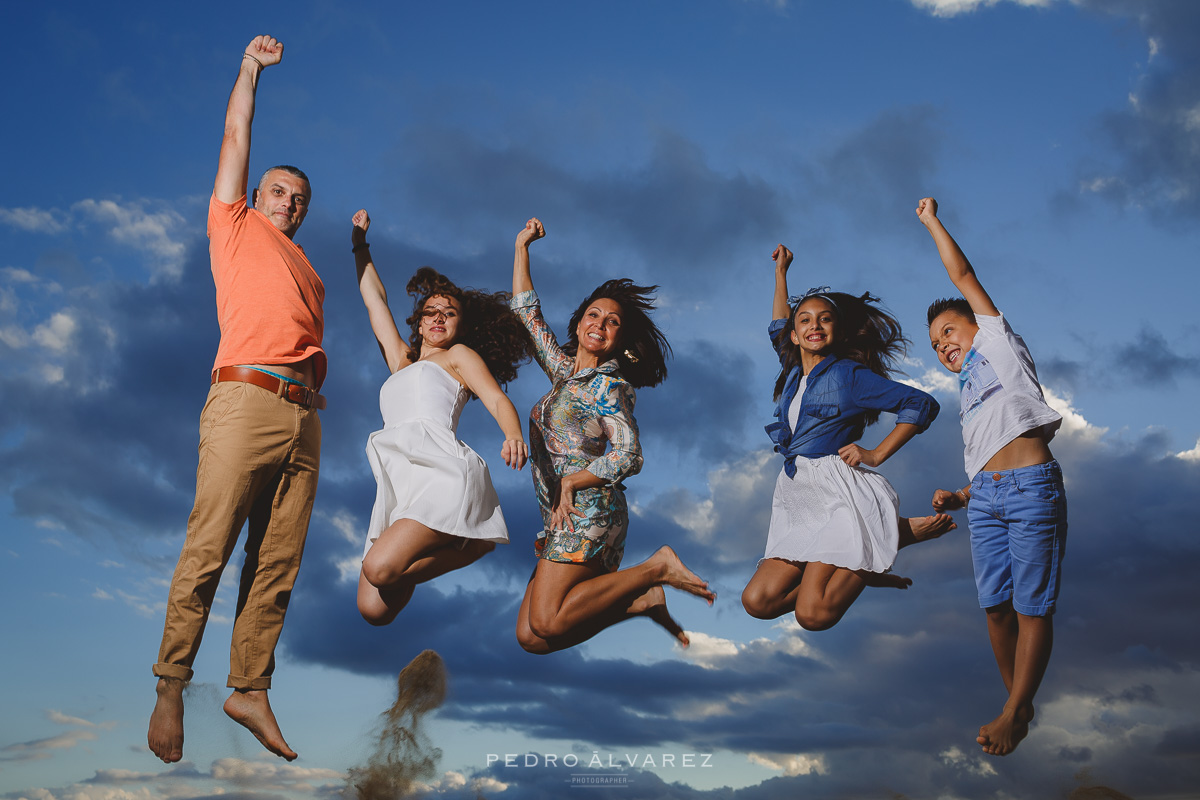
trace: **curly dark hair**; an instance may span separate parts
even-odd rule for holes
[[[932,302],[927,311],[927,326],[931,326],[934,320],[943,313],[947,311],[954,311],[974,323],[976,322],[975,315],[968,301],[962,298],[943,298]]]
[[[515,379],[520,365],[532,358],[532,343],[528,332],[520,320],[509,308],[510,293],[504,292],[491,293],[470,288],[461,288],[431,267],[423,266],[415,273],[406,286],[407,293],[414,298],[413,313],[405,320],[411,329],[409,359],[414,362],[419,359],[422,345],[419,329],[422,308],[429,298],[435,296],[454,298],[459,303],[461,310],[457,335],[454,343],[468,346],[480,356],[495,379],[502,385]]]
[[[659,286],[638,286],[628,278],[608,280],[595,289],[577,308],[570,318],[568,339],[562,350],[573,357],[578,349],[577,328],[587,308],[598,299],[605,298],[615,301],[621,308],[621,322],[616,359],[622,375],[628,383],[637,388],[656,386],[666,379],[667,373],[666,359],[671,356],[671,348],[665,336],[650,318],[649,313],[654,310],[654,293]]]
[[[841,292],[822,291],[818,294],[808,294],[789,307],[789,316],[782,333],[782,367],[775,386],[774,400],[780,400],[790,370],[801,364],[800,348],[792,342],[790,337],[795,328],[796,313],[806,300],[817,298],[825,300],[832,308],[837,322],[836,340],[831,343],[832,354],[856,361],[882,377],[889,378],[897,369],[894,362],[906,353],[909,341],[902,333],[900,325],[896,318],[879,306],[880,299],[866,292],[859,296]],[[865,425],[875,424],[879,416],[879,411],[868,411],[865,415]]]

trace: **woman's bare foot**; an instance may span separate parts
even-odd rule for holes
[[[712,606],[716,596],[715,592],[708,589],[708,584],[684,565],[672,548],[664,545],[649,558],[646,563],[661,567],[664,574],[661,582],[704,599]]]
[[[250,690],[246,691],[234,691],[224,704],[224,711],[229,717],[249,730],[269,751],[290,761],[297,759],[297,753],[291,750],[283,738],[269,703],[266,690]]]
[[[181,761],[184,736],[183,718],[184,708],[182,693],[185,685],[183,680],[172,678],[159,678],[156,688],[157,700],[150,719],[147,737],[148,746],[154,754],[167,764]]]
[[[862,578],[866,586],[887,588],[906,589],[912,585],[912,580],[906,577],[895,575],[891,573],[880,573],[860,570],[855,573]]]
[[[949,514],[942,513],[929,516],[907,518],[911,529],[913,541],[909,543],[917,543],[935,539],[952,530],[956,529],[957,525]]]
[[[1006,707],[1001,715],[988,724],[981,727],[977,742],[981,745],[984,752],[992,755],[1005,756],[1012,752],[1029,733],[1029,725],[1034,715],[1033,707],[1023,711],[1019,709],[1010,712]]]
[[[645,616],[662,627],[675,638],[684,649],[690,645],[690,640],[680,625],[676,622],[667,609],[665,593],[661,586],[653,586],[630,605],[628,612],[633,615]]]

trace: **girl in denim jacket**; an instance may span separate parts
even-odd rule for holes
[[[783,244],[775,248],[776,276],[772,321],[768,330],[782,367],[775,389],[777,421],[766,428],[785,462],[776,483],[766,552],[741,597],[744,608],[755,618],[774,619],[792,611],[802,628],[824,631],[837,623],[867,585],[906,588],[912,580],[888,574],[899,547],[942,535],[955,526],[947,514],[908,519],[898,517],[899,498],[885,477],[864,467],[878,467],[915,435],[924,431],[937,415],[938,403],[926,393],[889,379],[893,362],[907,344],[895,319],[875,305],[878,299],[815,288],[790,305],[786,274],[794,256]],[[866,426],[876,421],[881,410],[896,414],[896,427],[872,450],[856,445]]]

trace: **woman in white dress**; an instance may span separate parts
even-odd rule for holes
[[[357,606],[364,619],[376,626],[390,623],[411,598],[415,585],[471,563],[508,540],[506,525],[485,462],[456,436],[459,414],[469,397],[477,396],[499,424],[505,438],[500,454],[507,465],[519,470],[528,459],[518,414],[498,383],[515,379],[518,364],[530,357],[528,336],[519,320],[508,310],[507,295],[461,289],[429,267],[420,268],[406,287],[415,300],[409,344],[401,337],[365,238],[371,221],[365,209],[354,214],[352,237],[360,289],[374,333],[391,374],[380,391],[384,428],[370,435],[366,450],[378,486],[359,581]]]
[[[893,360],[902,353],[906,342],[895,319],[875,305],[879,300],[868,294],[856,296],[820,287],[790,302],[786,278],[793,254],[781,244],[771,255],[777,264],[772,319],[768,331],[782,366],[774,392],[777,421],[766,429],[785,462],[776,483],[765,555],[742,595],[743,607],[754,617],[771,620],[791,612],[807,630],[824,630],[836,624],[867,585],[906,588],[912,581],[888,573],[900,547],[942,535],[955,526],[947,514],[908,519],[898,517],[899,498],[885,477],[865,467],[878,467],[915,435],[924,431],[937,415],[938,404],[929,394],[889,379]],[[855,443],[883,410],[896,414],[896,425],[874,449],[866,449]]]

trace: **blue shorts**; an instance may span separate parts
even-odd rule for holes
[[[1011,600],[1015,611],[1028,616],[1045,616],[1054,612],[1059,589],[1067,530],[1067,507],[1061,468],[1056,460],[1044,464],[997,472],[981,471],[972,481],[968,515],[972,556],[980,607],[990,608]]]

